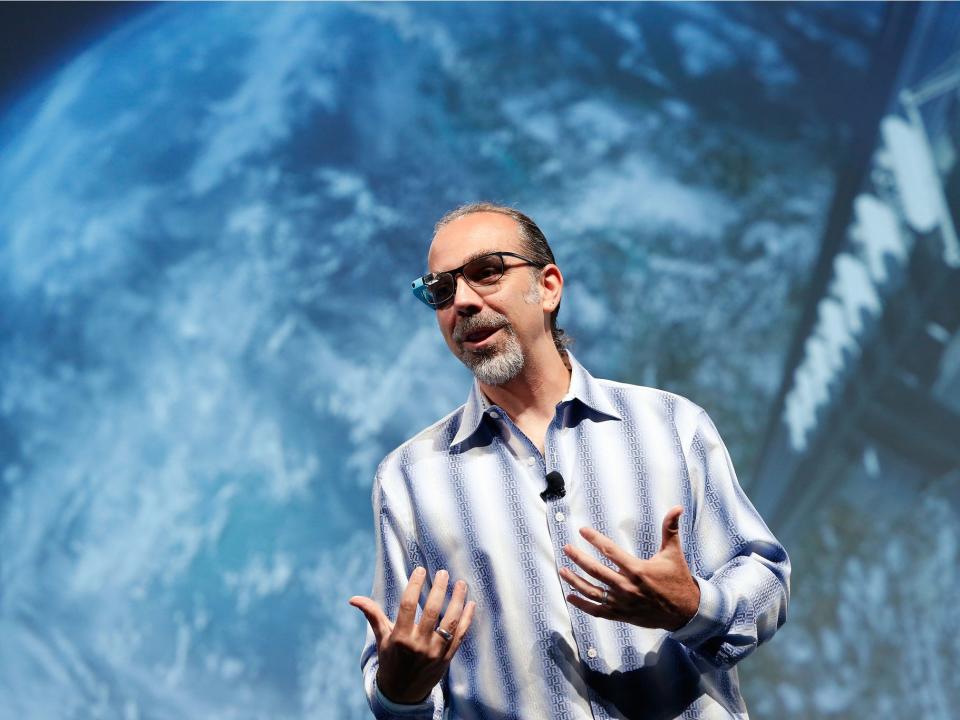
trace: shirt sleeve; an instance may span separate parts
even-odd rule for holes
[[[670,634],[710,665],[722,669],[731,667],[772,636],[786,620],[789,597],[790,561],[784,548],[772,534],[739,485],[729,454],[713,423],[701,409],[690,445],[686,450],[688,470],[696,507],[690,541],[695,545],[687,555],[701,594],[698,612],[688,623]]]
[[[376,545],[376,560],[371,598],[381,606],[388,617],[395,621],[399,607],[399,599],[415,566],[424,565],[417,545],[405,521],[403,505],[396,501],[390,501],[385,493],[383,483],[383,464],[381,464],[374,482],[372,497]],[[361,666],[366,694],[371,711],[378,720],[410,719],[423,720],[441,720],[445,706],[444,683],[438,683],[423,702],[409,705],[392,702],[381,693],[376,681],[378,662],[376,640],[372,629],[368,624],[365,642],[361,655]],[[420,609],[416,614],[419,621]]]

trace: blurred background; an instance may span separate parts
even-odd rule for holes
[[[367,718],[358,662],[366,624],[345,599],[370,592],[374,546],[369,492],[376,464],[388,451],[465,400],[471,378],[444,346],[433,316],[409,292],[410,280],[423,272],[433,221],[458,203],[485,198],[515,205],[540,222],[568,279],[560,322],[577,341],[572,350],[594,375],[679,392],[709,410],[731,451],[742,484],[795,563],[790,620],[774,639],[738,667],[752,718],[952,718],[960,700],[960,627],[954,601],[960,585],[960,7],[949,4],[14,4],[0,8],[0,718],[51,718]]]

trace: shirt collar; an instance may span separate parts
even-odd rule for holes
[[[572,371],[569,389],[560,404],[576,400],[601,415],[617,420],[622,420],[603,388],[575,358],[571,352],[566,350]],[[478,381],[474,379],[472,388],[464,407],[459,428],[450,444],[451,447],[464,441],[474,434],[479,429],[486,409],[498,407],[489,402],[482,392]]]

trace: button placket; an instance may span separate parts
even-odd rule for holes
[[[573,523],[568,521],[570,510],[568,503],[570,488],[567,487],[568,497],[547,501],[547,518],[558,572],[561,567],[567,567],[570,571],[582,575],[583,571],[563,553],[563,546],[567,544],[574,545],[573,532]],[[595,619],[571,605],[565,600],[568,614],[571,620],[571,629],[583,664],[595,670],[599,669],[604,664],[598,659],[597,640],[595,633]],[[547,469],[552,465],[557,470],[560,466],[555,444],[551,442],[553,433],[561,430],[567,407],[566,405],[563,412],[557,414],[547,431],[545,441],[544,461]],[[562,584],[564,596],[574,590],[563,580],[559,578]]]

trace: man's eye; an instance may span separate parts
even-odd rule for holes
[[[484,265],[476,268],[472,268],[470,273],[471,279],[481,281],[494,279],[499,275],[499,271],[497,267],[493,265]]]

